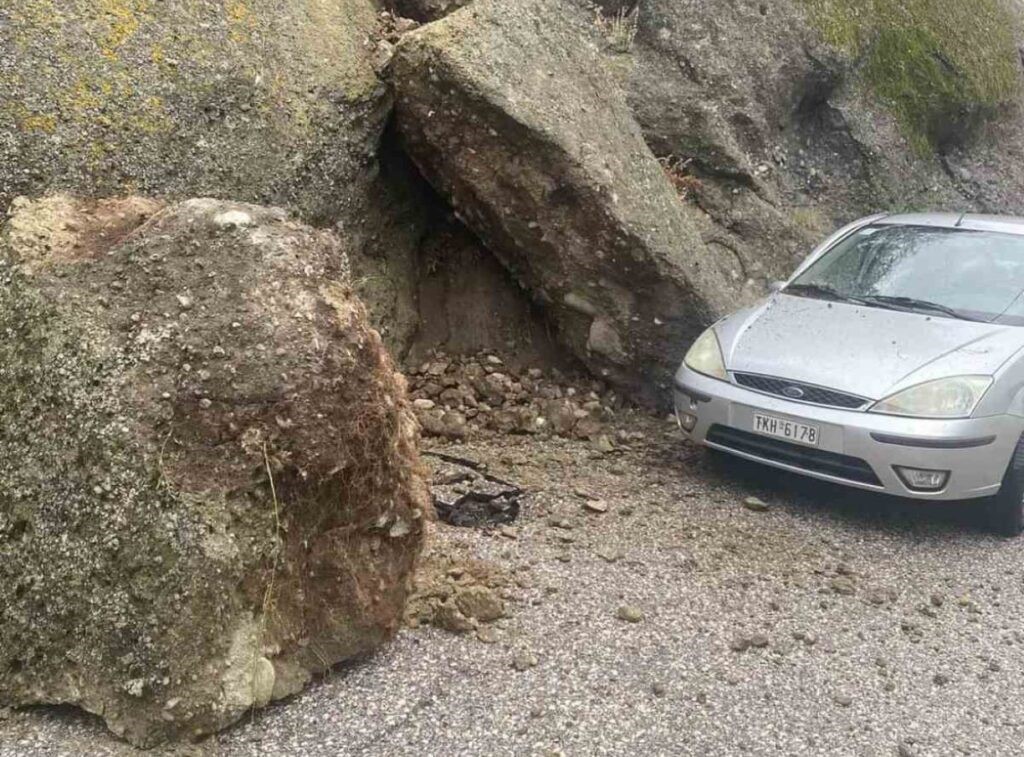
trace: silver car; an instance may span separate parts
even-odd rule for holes
[[[774,467],[865,490],[928,500],[978,500],[1000,533],[1020,534],[1024,515],[1024,218],[971,215],[874,215],[843,228],[815,249],[787,282],[779,284],[766,300],[719,320],[693,343],[675,377],[674,406],[683,433],[707,447]]]

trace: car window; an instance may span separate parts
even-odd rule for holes
[[[1024,236],[985,231],[917,226],[872,225],[858,231],[841,241],[790,284],[794,291],[823,288],[854,300],[867,298],[870,304],[895,306],[894,299],[906,300],[898,305],[915,310],[914,302],[936,304],[977,320],[1024,323]]]

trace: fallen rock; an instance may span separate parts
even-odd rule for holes
[[[769,639],[764,633],[755,633],[753,634],[741,634],[734,637],[730,640],[729,645],[730,650],[737,652],[743,652],[755,647],[759,649],[766,648],[769,644]]]
[[[457,589],[455,596],[455,603],[464,615],[482,622],[491,622],[504,616],[505,612],[504,602],[488,586],[476,585]]]
[[[769,505],[758,497],[751,496],[744,499],[743,502],[743,507],[754,512],[765,512],[769,510]]]
[[[514,669],[520,672],[523,672],[531,668],[536,667],[539,661],[537,657],[532,651],[525,649],[520,649],[515,653],[511,664]]]
[[[844,595],[848,596],[856,593],[856,586],[851,578],[844,576],[839,576],[830,580],[830,587],[833,592],[840,595]]]
[[[476,432],[487,431],[503,433],[556,435],[569,438],[588,439],[605,434],[609,422],[623,405],[622,397],[601,381],[579,376],[565,376],[555,369],[547,373],[538,368],[516,369],[503,366],[500,358],[489,351],[460,357],[433,350],[431,360],[410,371],[410,390],[417,414],[426,435],[453,438],[464,438]]]
[[[736,652],[743,652],[750,648],[751,645],[749,637],[740,635],[742,636],[737,636],[730,640],[729,645],[729,650]]]
[[[486,644],[494,644],[499,642],[501,637],[498,631],[492,626],[480,626],[476,632],[476,637],[479,642]]]
[[[640,608],[630,605],[619,606],[616,613],[616,617],[624,621],[631,623],[639,623],[644,620],[644,613]]]
[[[427,623],[454,632],[464,633],[508,615],[508,606],[497,592],[508,585],[508,577],[494,565],[477,560],[457,558],[445,553],[432,553],[428,551],[421,560],[415,574],[413,591],[406,608],[405,621],[411,628]]]
[[[641,399],[661,402],[683,348],[723,309],[736,307],[736,288],[721,274],[660,164],[651,153],[616,84],[588,37],[590,19],[568,4],[537,0],[478,0],[470,7],[405,35],[397,47],[390,74],[396,90],[396,122],[406,148],[422,172],[557,323],[560,339],[593,370]]]
[[[603,514],[608,512],[608,504],[604,500],[596,499],[591,500],[586,500],[583,504],[583,508],[587,511],[598,514]]]
[[[408,191],[408,180],[378,148],[391,112],[391,95],[374,72],[378,52],[368,42],[380,24],[377,0],[292,0],[278,5],[255,2],[141,2],[137,0],[80,3],[75,0],[4,0],[0,37],[0,218],[17,195],[37,197],[61,191],[91,199],[131,193],[179,199],[201,195],[282,206],[316,226],[343,228],[355,286],[376,327],[396,354],[408,348],[418,328],[416,306],[417,246],[422,235],[421,210]]]
[[[57,197],[35,202],[17,200],[0,245],[0,455],[0,706],[68,703],[98,714],[114,732],[141,746],[220,730],[254,707],[298,692],[317,672],[385,643],[399,627],[429,503],[417,461],[416,428],[401,378],[349,288],[346,257],[339,237],[291,222],[282,210],[211,200],[192,200],[167,207],[145,200],[95,202]]]

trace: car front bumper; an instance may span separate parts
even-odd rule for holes
[[[967,419],[945,420],[905,418],[832,408],[788,400],[701,375],[683,366],[676,375],[674,397],[677,417],[684,413],[697,417],[692,431],[682,430],[693,441],[757,462],[844,485],[905,497],[934,500],[952,500],[984,497],[997,493],[1012,454],[1024,428],[1024,418],[1006,415]],[[811,447],[753,432],[753,416],[756,411],[820,428],[819,444]],[[913,491],[896,472],[896,466],[950,472],[944,487],[937,491]]]

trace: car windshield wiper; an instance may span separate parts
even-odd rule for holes
[[[861,298],[841,293],[833,287],[827,284],[813,283],[795,283],[786,287],[781,291],[788,293],[799,295],[807,295],[814,296],[833,301],[844,302],[858,304],[865,304],[865,300]]]
[[[877,304],[910,311],[923,311],[943,314],[961,320],[985,322],[980,319],[969,316],[960,311],[938,303],[910,297],[900,296],[869,295],[862,299],[869,304]]]

